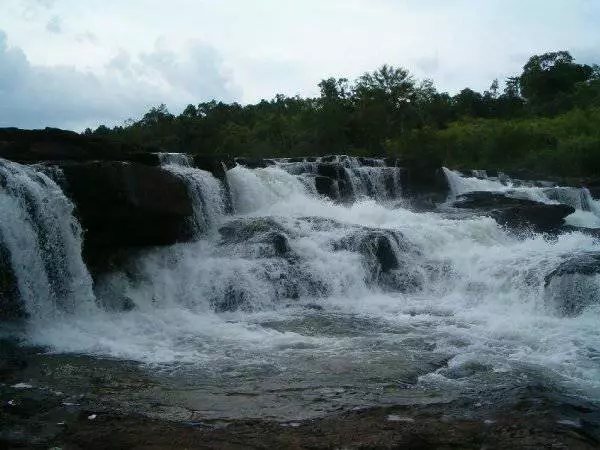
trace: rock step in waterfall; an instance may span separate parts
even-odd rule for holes
[[[2,262],[0,273],[0,293],[6,316],[22,312],[6,299],[20,295],[25,313],[39,315],[40,304],[52,304],[50,310],[75,311],[81,297],[89,304],[94,304],[88,267],[95,278],[127,267],[147,249],[197,240],[211,232],[221,231],[221,242],[227,243],[227,231],[235,225],[227,218],[232,214],[248,214],[293,197],[322,196],[345,205],[367,198],[381,202],[402,199],[403,203],[389,206],[412,206],[404,200],[416,200],[417,207],[430,209],[450,198],[456,208],[467,208],[493,217],[499,224],[515,229],[530,229],[537,232],[559,232],[564,229],[564,218],[576,212],[594,214],[598,209],[588,190],[514,181],[504,174],[492,177],[489,171],[474,171],[471,178],[443,168],[402,168],[396,160],[335,155],[319,157],[260,159],[240,158],[233,160],[160,152],[144,156],[134,148],[117,161],[105,159],[113,156],[114,148],[105,151],[100,161],[79,161],[98,146],[67,132],[62,138],[69,140],[65,149],[33,132],[24,144],[3,146],[3,154],[16,155],[16,149],[21,148],[20,160],[45,163],[32,168],[2,159],[2,200],[5,212],[0,230],[0,255]],[[361,255],[362,279],[368,285],[404,292],[419,288],[429,275],[427,259],[416,249],[407,257],[407,241],[402,235],[374,228],[349,230],[340,241],[326,243],[331,251],[346,251]],[[244,254],[256,242],[262,250],[261,258],[288,259],[288,268],[279,274],[279,280],[288,280],[271,297],[292,299],[308,295],[331,295],[326,283],[310,281],[315,275],[303,270],[289,244],[290,233],[274,226],[272,230],[250,236],[236,251]],[[251,294],[232,286],[212,300],[219,310],[234,309],[246,303]],[[257,226],[251,222],[239,233],[246,236],[248,227]],[[81,239],[80,223],[86,239]]]

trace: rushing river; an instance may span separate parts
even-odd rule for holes
[[[289,419],[319,416],[329,412],[385,404],[420,404],[470,397],[475,405],[492,399],[486,393],[510,392],[514,387],[535,385],[568,397],[595,402],[600,401],[600,306],[593,302],[576,315],[561,315],[556,296],[544,278],[570,255],[600,250],[599,240],[581,232],[564,233],[554,238],[535,233],[526,237],[511,235],[488,216],[457,214],[450,205],[431,212],[412,212],[398,188],[395,196],[385,186],[388,178],[398,187],[400,172],[383,173],[390,168],[347,166],[357,200],[348,205],[317,196],[311,171],[283,162],[267,168],[251,169],[239,166],[228,171],[225,185],[208,173],[187,166],[185,158],[165,157],[165,167],[185,180],[195,199],[194,216],[199,230],[197,241],[146,251],[125,271],[106,275],[91,292],[91,280],[81,259],[81,235],[70,203],[53,179],[34,169],[3,161],[2,170],[7,183],[0,191],[0,236],[10,250],[23,301],[30,316],[26,324],[11,330],[27,345],[43,347],[56,360],[101,369],[126,380],[131,366],[150,381],[142,388],[131,389],[127,383],[109,393],[123,404],[152,414],[151,404],[161,403],[164,416],[178,418],[179,407],[209,418],[266,417]],[[547,202],[567,202],[578,209],[566,222],[595,228],[600,222],[594,201],[584,190],[516,186],[495,180],[465,177],[446,170],[453,197],[474,190],[510,191],[518,195]],[[600,296],[600,276],[591,274],[575,281],[574,295]],[[132,306],[126,311],[113,307],[125,297]]]

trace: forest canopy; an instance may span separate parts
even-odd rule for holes
[[[271,99],[248,105],[211,101],[188,106],[178,115],[171,114],[164,104],[154,107],[139,120],[128,120],[124,125],[110,128],[103,125],[94,130],[88,129],[84,132],[130,143],[156,146],[168,151],[208,155],[261,156],[303,156],[339,153],[363,156],[393,156],[408,160],[428,158],[452,167],[500,169],[525,168],[562,175],[591,175],[600,173],[600,67],[596,65],[578,64],[567,50],[532,56],[526,63],[521,73],[502,81],[494,80],[483,93],[466,88],[454,95],[438,91],[431,79],[418,80],[402,67],[384,65],[351,81],[345,78],[326,78],[319,83],[320,95],[314,98],[288,97],[280,94]]]

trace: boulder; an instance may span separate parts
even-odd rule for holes
[[[549,303],[560,315],[569,316],[575,316],[581,313],[586,307],[600,302],[600,284],[595,276],[600,274],[600,252],[584,252],[567,258],[545,277],[546,298]]]
[[[367,272],[367,282],[377,284],[382,287],[401,292],[411,292],[422,287],[422,280],[419,274],[415,269],[417,259],[420,255],[416,247],[409,243],[401,233],[396,231],[365,228],[361,228],[333,244],[334,250],[346,250],[358,252],[363,256],[365,268]]]
[[[84,255],[88,264],[94,267],[98,263],[103,264],[107,256],[119,253],[122,249],[163,245],[167,245],[191,239],[194,235],[190,223],[193,213],[192,202],[185,184],[180,178],[161,168],[132,163],[112,162],[91,162],[80,164],[65,164],[61,166],[65,180],[66,192],[76,205],[76,214],[84,230]]]
[[[336,186],[336,182],[332,179],[328,177],[322,176],[315,176],[315,186],[318,194],[328,197],[334,200],[338,200],[338,191]]]
[[[281,225],[271,218],[266,218],[238,219],[230,221],[219,229],[222,244],[253,244],[254,254],[258,257],[288,257],[291,251],[287,235],[287,230]]]
[[[202,170],[210,172],[214,176],[222,181],[224,181],[226,177],[226,171],[236,166],[234,159],[227,156],[222,157],[195,155],[193,157],[193,166]]]
[[[403,196],[409,199],[412,205],[420,210],[428,210],[435,209],[436,205],[445,202],[450,192],[449,187],[441,166],[435,166],[415,164],[405,166],[401,179],[401,185]]]
[[[512,229],[531,229],[536,232],[557,232],[564,224],[564,218],[575,212],[574,208],[567,205],[557,204],[538,204],[536,205],[508,207],[492,211],[490,214],[499,224]]]
[[[476,191],[461,195],[453,205],[458,208],[466,208],[478,210],[492,217],[501,225],[515,230],[530,229],[536,232],[558,232],[564,225],[564,218],[576,211],[573,207],[561,204],[547,204],[528,199],[512,197],[510,194],[499,192]]]
[[[454,202],[453,206],[459,208],[482,209],[493,209],[507,207],[516,207],[527,206],[542,205],[543,203],[528,199],[516,198],[501,192],[477,191],[473,191],[462,195]]]

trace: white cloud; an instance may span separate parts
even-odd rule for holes
[[[60,34],[62,30],[61,21],[60,17],[56,16],[53,16],[48,22],[46,26],[46,30],[49,32],[53,34]]]
[[[147,95],[146,103],[153,103],[157,92],[131,87],[139,82],[144,86],[158,84],[163,101],[173,109],[186,97],[195,103],[212,96],[222,95],[224,100],[240,94],[231,85],[243,86],[242,102],[250,102],[273,97],[275,93],[315,95],[319,80],[331,76],[354,78],[385,63],[406,67],[418,77],[433,78],[439,89],[455,92],[466,86],[479,90],[486,89],[492,80],[518,74],[530,55],[553,50],[572,49],[574,56],[594,54],[596,43],[600,41],[600,2],[593,0],[396,0],[169,0],[135,0],[0,0],[0,27],[25,54],[31,67],[71,67],[79,74],[92,74],[111,97],[112,88],[128,99],[131,92]],[[55,17],[59,17],[61,33],[50,35],[46,26]],[[136,102],[128,111],[125,103],[115,114],[137,115]]]
[[[8,46],[5,34],[0,31],[0,126],[16,126],[30,128],[45,126],[55,126],[78,129],[88,126],[96,126],[100,123],[116,124],[131,116],[140,116],[150,107],[166,101],[174,108],[181,109],[187,104],[217,98],[232,101],[236,96],[236,89],[222,72],[218,55],[211,47],[198,42],[190,43],[184,53],[177,54],[165,49],[158,48],[138,56],[132,56],[123,51],[112,59],[100,70],[93,72],[66,65],[54,66],[33,65],[20,48]]]

